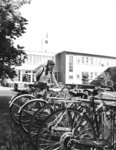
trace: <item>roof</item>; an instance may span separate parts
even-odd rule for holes
[[[96,57],[107,58],[116,59],[116,57],[103,55],[92,54],[84,53],[75,52],[67,51],[63,51],[59,53],[58,54],[63,54],[61,53],[72,55],[76,55],[89,56]],[[56,54],[56,55],[57,55],[57,54]]]

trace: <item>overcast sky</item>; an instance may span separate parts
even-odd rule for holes
[[[21,11],[23,16],[27,18],[29,22],[26,33],[18,41],[20,44],[25,46],[25,49],[32,50],[41,50],[41,40],[42,36],[48,33],[48,38],[49,50],[57,52],[67,50],[65,51],[70,51],[86,53],[106,55],[112,56],[116,56],[116,0],[32,0],[31,4],[23,7]]]

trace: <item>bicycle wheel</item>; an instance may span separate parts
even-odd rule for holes
[[[21,126],[24,131],[28,133],[28,129],[30,121],[36,111],[40,110],[41,108],[47,104],[47,102],[45,100],[41,99],[34,99],[30,101],[29,101],[22,106],[19,111],[19,121]]]
[[[36,146],[36,137],[38,133],[38,131],[41,125],[41,122],[42,124],[45,119],[46,121],[46,118],[54,112],[59,109],[61,109],[61,105],[56,103],[55,104],[51,103],[53,104],[48,104],[43,107],[39,110],[35,112],[36,113],[32,116],[29,126],[29,134],[30,140],[33,146]]]
[[[14,122],[19,125],[20,124],[19,121],[19,113],[18,112],[21,106],[25,104],[23,103],[27,103],[26,102],[31,100],[35,98],[34,96],[27,94],[23,94],[25,95],[21,95],[14,98],[12,102],[11,102],[9,106],[9,110],[11,114],[11,116]]]
[[[37,139],[37,150],[55,150],[53,149],[60,150],[66,150],[68,149],[67,144],[71,136],[76,136],[77,127],[77,125],[80,130],[81,131],[79,136],[89,139],[94,139],[95,136],[94,133],[93,127],[90,121],[87,116],[83,115],[83,117],[77,110],[71,109],[61,109],[63,110],[59,110],[47,118],[41,125],[38,132]],[[90,147],[89,149],[86,147],[81,147],[81,148],[77,150],[90,150]],[[73,131],[75,131],[75,135],[73,135]],[[89,135],[87,136],[83,136],[86,134],[85,133]],[[73,147],[75,148],[74,145]],[[76,131],[75,129],[76,127]]]
[[[17,97],[21,95],[28,94],[30,94],[26,91],[18,91],[14,94],[16,95],[13,95],[9,101],[9,105],[11,105],[12,101]]]

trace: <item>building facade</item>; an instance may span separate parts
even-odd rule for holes
[[[54,61],[56,65],[55,66],[54,73],[58,82],[61,82],[65,84],[81,84],[83,83],[82,78],[83,74],[86,73],[88,74],[88,83],[92,81],[93,80],[105,70],[109,67],[115,67],[116,65],[116,57],[105,56],[99,55],[90,54],[74,52],[65,51],[58,53],[57,54],[48,52],[26,51],[28,57],[27,58],[24,64],[21,66],[16,67],[16,70],[17,76],[14,80],[14,82],[25,83],[25,82],[30,84],[33,83],[34,79],[34,70],[39,66],[43,64],[46,64],[47,60],[52,60]]]
[[[82,84],[82,77],[83,73],[87,73],[88,75],[88,82],[90,82],[103,72],[103,71],[109,67],[111,67],[116,66],[116,57],[105,56],[99,55],[90,54],[74,52],[64,51],[63,52],[56,54],[56,68],[58,73],[59,71],[59,81],[64,83],[67,84]]]
[[[14,82],[21,83],[25,82],[30,84],[33,83],[34,79],[34,73],[33,73],[35,69],[39,66],[43,64],[44,66],[47,62],[47,60],[53,60],[55,63],[55,55],[54,53],[46,52],[30,51],[25,51],[27,55],[27,59],[24,61],[26,62],[21,65],[23,66],[18,66],[15,68],[17,75],[15,79],[14,78]]]

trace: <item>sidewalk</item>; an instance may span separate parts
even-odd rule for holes
[[[0,90],[14,90],[14,88],[12,87],[5,87],[0,85]]]

